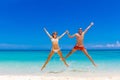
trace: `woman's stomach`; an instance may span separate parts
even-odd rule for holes
[[[52,49],[60,49],[58,44],[54,44],[52,47]]]

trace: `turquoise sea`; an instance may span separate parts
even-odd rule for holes
[[[120,50],[88,50],[89,53],[95,62],[98,66],[99,67],[95,68],[86,56],[80,51],[78,51],[73,54],[68,58],[67,57],[66,61],[69,65],[69,68],[66,67],[60,59],[58,55],[56,54],[55,53],[46,67],[43,71],[39,71],[46,60],[48,56],[50,51],[0,51],[0,75],[38,75],[45,72],[51,73],[50,72],[83,72],[95,72],[104,73],[108,72],[115,73],[120,73]],[[62,51],[64,57],[65,56],[68,54],[69,50],[67,51]]]

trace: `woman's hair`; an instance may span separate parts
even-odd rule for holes
[[[52,35],[53,38],[55,33],[57,36],[57,32],[53,32]]]

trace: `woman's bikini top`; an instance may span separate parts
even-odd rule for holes
[[[58,38],[54,39],[53,37],[51,40],[53,42],[58,42]]]

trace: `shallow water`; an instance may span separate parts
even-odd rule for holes
[[[55,74],[60,73],[85,73],[89,72],[93,73],[94,72],[101,73],[105,73],[109,72],[114,73],[118,73],[120,72],[119,67],[120,69],[120,51],[118,50],[114,51],[110,50],[101,50],[97,51],[91,50],[92,51],[88,51],[91,56],[95,62],[98,66],[97,68],[94,67],[90,61],[82,52],[78,51],[73,54],[68,58],[67,57],[66,61],[69,65],[69,67],[67,68],[60,59],[61,58],[57,55],[59,54],[54,54],[50,61],[47,65],[45,69],[41,72],[40,70],[42,66],[46,60],[49,54],[49,51],[0,51],[0,74],[7,75],[11,74],[11,75],[25,74],[38,75],[42,73],[51,73]],[[61,51],[63,52],[63,56],[66,56],[69,51]]]

